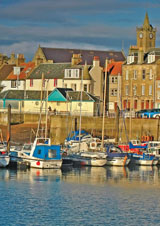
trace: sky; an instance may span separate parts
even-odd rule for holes
[[[123,48],[125,53],[127,54],[130,45],[136,45],[136,27],[142,26],[144,21],[145,13],[148,12],[150,23],[152,26],[157,28],[157,35],[156,46],[160,47],[160,0],[0,0],[0,52],[8,56],[13,52],[16,54],[23,53],[27,61],[32,60],[33,57],[39,45],[43,47],[60,48],[93,49],[91,50],[112,50],[119,51]]]

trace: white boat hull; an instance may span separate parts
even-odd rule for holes
[[[136,165],[149,166],[157,165],[158,164],[158,160],[134,160],[134,162]]]
[[[117,158],[111,158],[109,159],[108,157],[106,165],[113,166],[126,166],[130,163],[130,159],[126,158],[128,159],[124,158],[119,158],[115,157]]]
[[[10,161],[10,157],[8,156],[0,156],[0,167],[7,167],[8,166]]]
[[[62,160],[35,160],[29,159],[31,160],[27,160],[27,161],[29,164],[31,168],[47,169],[60,169],[62,165]]]
[[[77,159],[76,158],[72,159],[73,163],[76,164],[83,166],[105,166],[107,161],[106,159],[89,159],[91,160],[85,159]]]

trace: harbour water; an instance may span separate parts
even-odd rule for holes
[[[88,226],[95,225],[160,225],[160,220],[159,216],[160,208],[160,168],[156,167],[141,167],[132,168],[110,167],[98,167],[68,168],[60,170],[18,169],[0,169],[0,225],[25,225],[29,226],[54,225],[84,225]]]

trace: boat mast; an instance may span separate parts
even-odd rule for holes
[[[104,146],[104,128],[105,116],[105,112],[106,98],[106,89],[107,77],[107,73],[108,59],[106,59],[105,64],[105,74],[104,85],[104,89],[103,104],[103,112],[102,127],[102,140],[101,147],[103,150]]]
[[[39,120],[38,125],[36,136],[37,139],[38,136],[41,123],[41,118],[43,106],[43,100],[42,102],[43,98],[43,87],[44,77],[44,73],[42,73],[41,84],[41,99],[40,112],[40,116]]]
[[[83,90],[82,92],[83,88],[83,70],[82,68],[81,75],[81,86],[80,99],[80,113],[79,126],[79,151],[80,149],[80,144],[81,130],[81,125],[82,111],[82,94]]]
[[[48,85],[49,79],[47,80],[46,91],[46,100],[45,105],[46,117],[45,130],[45,138],[46,140],[48,133],[47,135],[48,125],[47,126],[48,118]]]

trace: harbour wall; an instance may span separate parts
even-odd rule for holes
[[[149,136],[155,140],[160,139],[160,119],[149,119],[131,118],[133,119],[125,118],[127,119],[119,118],[119,124],[115,118],[105,118],[104,123],[104,135],[108,138],[116,138],[122,142],[126,142],[130,139],[141,139],[144,135],[144,137]],[[59,144],[63,143],[68,134],[75,129],[76,126],[79,130],[79,124],[80,120],[78,116],[77,117],[58,115],[50,115],[48,118],[48,130],[49,128],[51,138],[53,143]],[[94,136],[101,136],[102,132],[102,125],[103,117],[82,117],[81,122],[81,128],[89,132]],[[27,125],[37,125],[39,120],[39,114],[12,114],[11,119],[12,124],[17,124],[22,122]],[[0,125],[7,126],[7,114],[2,112],[0,114]],[[42,115],[42,123],[44,124],[46,120],[45,115]]]

